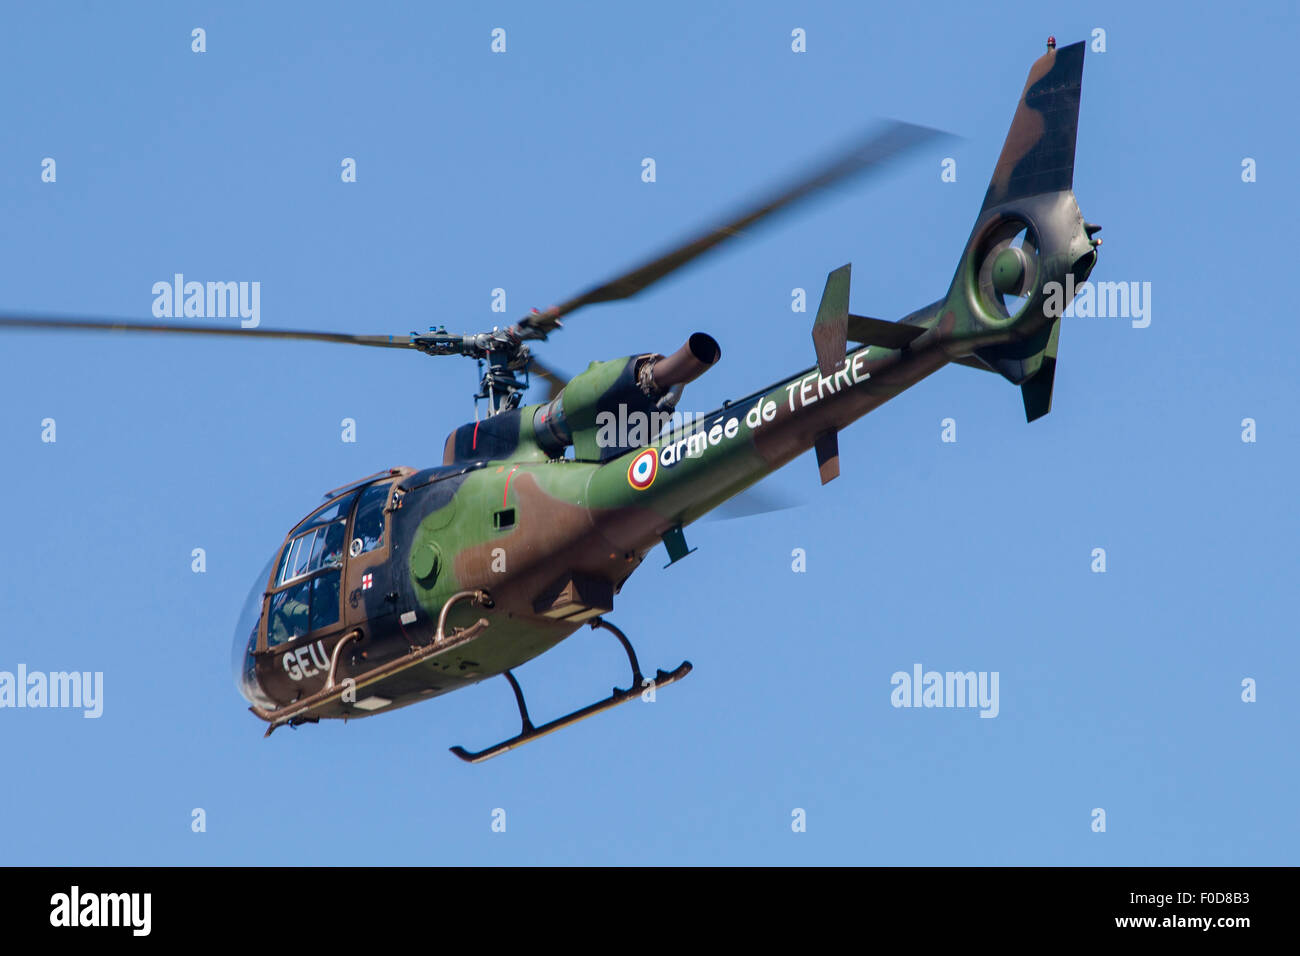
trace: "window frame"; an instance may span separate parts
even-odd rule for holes
[[[263,652],[279,652],[344,626],[345,583],[353,521],[362,489],[353,488],[312,511],[308,516],[294,526],[276,554],[270,579],[264,596],[258,639],[259,650]],[[274,645],[270,645],[270,607],[275,598],[283,592],[302,587],[305,583],[308,592],[307,631]],[[327,530],[334,524],[343,524],[343,544],[337,564],[322,564],[313,570],[280,580],[281,572],[289,569],[286,559],[291,556],[296,563],[298,556],[289,551],[300,542],[310,538],[310,548],[314,551],[317,538],[321,539],[323,548]],[[331,623],[313,628],[316,579],[332,572],[338,572],[339,580],[337,613]],[[312,521],[321,513],[349,498],[346,511],[335,519],[312,525]],[[311,550],[306,564],[310,565]]]
[[[391,507],[395,490],[399,483],[386,477],[373,481],[357,490],[357,497],[352,509],[344,542],[344,555],[347,560],[354,560],[366,555],[388,552],[390,548],[392,528],[391,515]],[[383,523],[381,538],[382,544],[376,547],[360,551],[356,555],[352,555],[351,546],[357,535],[356,520],[359,516],[362,502],[367,494],[380,485],[386,488],[379,510]]]

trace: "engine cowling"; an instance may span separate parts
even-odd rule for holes
[[[592,364],[586,370],[568,382],[556,398],[534,410],[533,427],[537,444],[553,457],[560,456],[571,443],[579,460],[607,460],[651,441],[659,429],[654,427],[655,415],[671,415],[685,385],[701,376],[721,358],[720,346],[710,335],[696,332],[680,349],[668,356],[651,352]]]

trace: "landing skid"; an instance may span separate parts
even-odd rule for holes
[[[534,726],[530,720],[523,694],[518,682],[510,670],[503,672],[514,693],[523,727],[518,735],[476,752],[470,752],[458,745],[450,748],[451,752],[464,761],[471,763],[480,763],[514,748],[641,696],[646,690],[662,688],[685,677],[693,667],[688,660],[669,673],[659,669],[652,683],[647,681],[642,676],[634,649],[623,632],[611,624],[598,617],[589,622],[592,629],[601,628],[609,631],[619,640],[628,656],[632,671],[632,682],[629,690],[614,688],[610,697],[600,700],[567,715],[539,726]]]

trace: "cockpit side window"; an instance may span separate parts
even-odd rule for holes
[[[336,569],[317,576],[312,581],[312,591],[310,613],[310,630],[315,631],[337,623],[339,619],[341,571]]]
[[[283,584],[305,575],[311,570],[310,559],[312,546],[317,533],[313,530],[295,539],[287,549],[278,584]]]
[[[271,582],[272,593],[267,610],[267,646],[273,647],[334,624],[339,621],[340,582],[348,518],[358,493],[353,492],[324,506],[294,529],[291,539],[284,547],[276,573]]]
[[[301,636],[307,633],[311,593],[311,581],[303,581],[302,583],[273,594],[270,600],[267,628],[268,647],[273,647]]]
[[[323,543],[321,566],[328,567],[338,566],[342,563],[346,521],[338,521],[327,526],[321,536]]]
[[[342,565],[342,546],[345,535],[346,517],[300,534],[286,546],[273,587],[279,587],[327,568],[336,568]]]
[[[362,493],[357,509],[353,527],[353,539],[348,552],[353,556],[380,549],[384,546],[385,524],[385,515],[384,511],[391,489],[391,483],[382,483],[369,486]]]
[[[351,509],[358,492],[354,491],[330,502],[323,506],[293,529],[295,534],[305,531],[310,528],[325,524],[335,520],[346,519]]]

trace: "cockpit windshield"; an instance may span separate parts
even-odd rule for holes
[[[266,564],[253,583],[242,609],[235,629],[232,652],[232,663],[237,690],[250,702],[266,706],[273,706],[257,685],[254,669],[254,656],[263,601],[274,560],[274,555]]]
[[[273,592],[268,612],[267,645],[273,647],[338,622],[342,566],[347,521],[358,493],[354,491],[323,506],[296,527],[284,549],[271,585]]]
[[[310,633],[335,626],[340,622],[342,578],[345,548],[353,557],[385,547],[386,518],[384,510],[394,483],[370,478],[323,504],[292,529],[283,548],[274,555],[252,585],[234,634],[233,663],[237,688],[251,703],[272,706],[257,682],[254,658],[264,606],[266,614],[266,648],[273,648]],[[352,540],[348,542],[347,529],[356,505]],[[394,469],[386,474],[410,474],[410,469]]]

